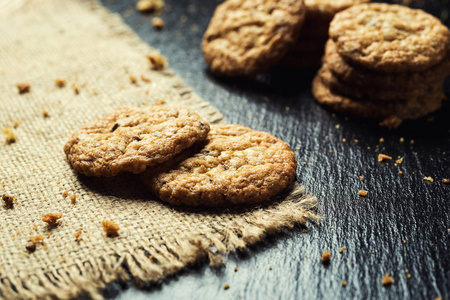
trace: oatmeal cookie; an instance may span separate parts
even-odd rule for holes
[[[217,75],[246,77],[255,75],[264,72],[277,62],[289,49],[296,40],[304,19],[305,7],[302,0],[279,0],[275,1],[257,0],[228,0],[222,4],[218,6],[203,37],[202,48],[205,60],[211,71]]]
[[[412,98],[407,101],[385,101],[385,102],[366,100],[357,100],[332,92],[328,86],[323,82],[319,75],[313,81],[312,91],[315,98],[319,103],[333,110],[362,117],[381,119],[389,119],[394,118],[402,120],[407,119],[416,119],[424,116],[440,108],[442,101],[445,97],[442,85],[437,85],[433,87],[433,91],[425,95],[416,98]]]
[[[341,57],[337,51],[335,43],[330,39],[327,43],[325,49],[324,63],[328,66],[335,76],[344,82],[351,83],[358,86],[378,88],[379,89],[391,89],[404,90],[427,87],[443,80],[450,75],[450,50],[447,54],[443,61],[437,65],[429,69],[422,72],[409,72],[394,74],[385,73],[373,71],[348,63]]]
[[[209,124],[197,114],[185,108],[162,106],[143,106],[141,107],[122,107],[103,117],[97,119],[76,131],[64,148],[66,154],[75,171],[90,176],[113,176],[123,171],[138,173],[143,172],[147,166],[153,166],[169,159],[195,143],[205,139],[209,131]]]
[[[434,86],[441,83],[439,82],[429,86],[423,86],[423,85],[410,89],[385,89],[375,88],[368,86],[364,87],[355,85],[351,83],[345,83],[339,80],[330,70],[327,64],[323,64],[321,68],[318,72],[318,75],[326,85],[330,87],[331,90],[341,95],[348,96],[354,99],[370,100],[377,101],[405,101],[412,98],[417,98],[426,94],[434,90]]]
[[[144,182],[154,194],[162,200],[175,205],[216,207],[214,206],[227,206],[235,204],[249,204],[264,201],[277,194],[289,186],[294,181],[297,163],[295,155],[286,143],[266,132],[256,131],[242,125],[211,125],[211,130],[205,142],[184,152],[177,157],[172,164],[166,165],[155,171],[147,171],[141,175]]]
[[[314,19],[327,20],[331,21],[335,14],[341,11],[346,9],[351,6],[359,4],[364,3],[370,2],[370,0],[304,0],[306,6],[307,16],[308,19]]]
[[[421,10],[408,8],[404,6],[378,3],[364,4],[351,7],[337,14],[331,23],[329,32],[330,36],[336,44],[338,52],[348,61],[377,71],[397,73],[406,72],[416,72],[423,71],[441,62],[447,54],[450,40],[450,33],[447,27],[442,24],[440,20]]]

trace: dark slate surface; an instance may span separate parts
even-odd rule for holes
[[[448,101],[442,110],[435,114],[433,123],[423,120],[407,122],[395,131],[380,128],[375,121],[364,120],[333,113],[319,106],[311,95],[310,84],[316,70],[302,70],[294,72],[275,70],[251,81],[217,79],[208,74],[200,49],[201,39],[218,1],[210,0],[166,0],[167,5],[162,15],[166,26],[160,33],[151,27],[151,15],[141,15],[134,10],[134,1],[102,0],[111,11],[120,13],[126,22],[144,41],[161,50],[162,54],[169,58],[171,67],[201,96],[219,109],[228,122],[241,124],[272,133],[289,143],[299,157],[298,180],[319,198],[319,211],[323,218],[321,224],[308,226],[309,232],[304,234],[298,229],[273,237],[244,253],[229,255],[227,267],[217,272],[204,266],[188,269],[178,276],[164,281],[162,285],[154,285],[139,291],[130,284],[125,287],[111,286],[105,296],[116,299],[338,299],[354,298],[360,299],[391,298],[433,299],[438,296],[450,300],[450,185],[443,184],[441,179],[450,177],[450,108]],[[449,26],[449,0],[436,1],[412,1],[414,7],[420,7],[441,18]],[[404,157],[403,163],[396,167],[393,162],[377,163],[378,153]],[[320,254],[327,249],[332,252],[332,262],[327,268],[320,263]],[[396,280],[391,287],[382,287],[381,280],[386,272]],[[361,188],[370,191],[366,199],[357,195]],[[424,176],[431,176],[435,181],[431,183],[424,180]],[[339,255],[339,248],[346,246],[347,250]],[[340,285],[343,279],[349,283],[345,288]],[[224,284],[230,284],[230,290],[223,290]],[[446,90],[450,96],[450,85],[447,81]],[[410,279],[404,272],[409,269]]]

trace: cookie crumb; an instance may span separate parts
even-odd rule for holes
[[[330,251],[326,250],[327,251],[324,251],[321,257],[321,259],[322,263],[327,264],[329,263],[331,259],[331,255]]]
[[[16,86],[18,90],[19,94],[24,94],[29,92],[31,87],[32,86],[28,83],[24,82],[25,83],[20,83],[16,84]]]
[[[223,286],[224,290],[228,290],[230,287],[230,285],[228,284],[226,284]]]
[[[55,86],[61,88],[65,87],[66,83],[66,81],[62,79],[55,79]]]
[[[16,134],[14,133],[10,127],[6,127],[2,129],[2,132],[6,135],[5,139],[7,144],[11,144],[16,142],[17,138]]]
[[[381,281],[384,286],[387,286],[392,284],[393,282],[394,284],[394,279],[387,274],[385,274],[383,279]]]
[[[342,252],[348,248],[344,246],[343,248],[342,246],[339,250],[339,253],[344,253]]]
[[[344,139],[343,137],[342,142],[345,143],[346,141],[345,137]]]
[[[36,251],[36,244],[29,242],[31,243],[27,243],[25,247],[28,252],[31,253],[32,253]]]
[[[66,191],[65,190],[62,194],[62,195],[65,199],[68,195],[68,192]]]
[[[78,240],[82,233],[82,231],[80,228],[75,234],[74,236],[76,240],[77,239]]]
[[[49,113],[46,109],[42,109],[42,114],[44,118],[48,118],[50,116]]]
[[[35,244],[40,243],[42,243],[45,239],[45,237],[43,235],[39,234],[33,237],[29,237],[29,241]]]
[[[75,204],[76,202],[76,194],[74,194],[71,196],[70,196],[69,200],[70,199],[72,204]]]
[[[359,143],[359,140],[358,139],[354,139],[354,143]]]
[[[359,190],[358,194],[361,196],[366,197],[368,193],[368,191],[363,190]]]
[[[165,69],[167,65],[167,61],[161,54],[155,53],[156,54],[148,55],[147,54],[147,59],[148,59],[151,66],[151,69],[156,70],[161,70]]]
[[[342,281],[341,283],[344,288],[347,284],[347,281]]]
[[[424,179],[424,180],[428,181],[432,183],[434,182],[434,179],[433,178],[429,176],[425,176]]]
[[[103,229],[106,233],[108,237],[114,237],[119,235],[118,232],[120,228],[119,229],[119,225],[118,225],[112,221],[108,220],[104,220],[102,221]]]
[[[303,228],[302,233],[308,233],[308,230],[306,229],[304,229]]]
[[[134,76],[130,75],[129,78],[131,83],[133,84],[137,84],[137,78]]]
[[[38,230],[38,226],[34,224],[33,226],[33,230],[37,231]]]
[[[157,100],[155,104],[156,105],[163,105],[167,102],[163,99],[159,99],[161,100]]]
[[[164,2],[161,0],[139,0],[136,4],[136,9],[141,12],[147,12],[160,11],[164,6]]]
[[[402,137],[401,136],[399,140],[402,144],[404,142],[404,138]]]
[[[272,266],[269,266],[269,270],[272,270],[273,269]]]
[[[385,139],[384,141],[384,138],[380,138],[379,141],[380,143],[384,143]]]
[[[238,271],[238,267],[235,267],[234,270],[236,273]]]
[[[285,109],[285,111],[290,111],[290,107],[288,106],[286,106]]]
[[[20,126],[20,121],[16,120],[15,122],[14,120],[13,127],[14,129],[18,128],[19,124]]]
[[[154,17],[152,20],[152,25],[155,29],[160,30],[164,28],[164,22],[162,18],[158,17]]]
[[[399,171],[399,174],[403,174],[403,171]]]
[[[3,202],[4,200],[5,206],[12,208],[14,203],[15,198],[11,196],[6,194],[3,194],[2,197]]]
[[[74,83],[72,84],[72,88],[73,90],[75,95],[77,95],[81,92],[80,91],[76,84]]]
[[[403,158],[401,156],[400,158],[396,160],[396,164],[401,164],[403,162]]]
[[[151,82],[151,79],[145,76],[146,75],[141,75],[140,77],[143,82]]]
[[[379,154],[378,157],[378,161],[381,162],[382,162],[386,160],[392,160],[392,157],[389,156],[384,154]]]
[[[338,124],[334,127],[337,129],[341,128],[340,127],[340,124]]]
[[[46,223],[50,226],[54,226],[54,225],[58,224],[58,220],[62,217],[62,214],[60,213],[55,214],[53,213],[50,213],[42,215],[42,221]]]
[[[412,139],[410,142],[410,144],[414,144],[414,140]]]
[[[443,177],[442,182],[448,184],[450,183],[450,179],[446,178],[444,178]]]

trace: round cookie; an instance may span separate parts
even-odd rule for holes
[[[323,64],[321,68],[318,72],[318,75],[327,86],[333,91],[342,95],[348,96],[354,99],[388,101],[404,101],[424,95],[433,90],[433,88],[438,82],[428,86],[421,86],[414,88],[405,90],[395,89],[382,89],[370,87],[369,86],[363,87],[349,83],[345,83],[341,81],[332,73],[327,65]]]
[[[203,38],[202,49],[206,63],[214,74],[225,76],[249,77],[266,71],[280,59],[286,53],[297,38],[304,20],[305,8],[303,1],[291,0],[268,1],[264,0],[228,0],[217,7]]]
[[[214,207],[238,204],[251,204],[267,200],[291,185],[295,178],[297,162],[295,155],[286,143],[266,132],[256,131],[242,125],[211,125],[211,130],[205,142],[200,145],[194,150],[195,146],[185,151],[173,160],[173,164],[166,164],[155,171],[149,170],[141,175],[144,182],[154,194],[162,200],[175,205]]]
[[[364,3],[370,2],[370,0],[304,0],[306,6],[307,14],[307,19],[313,19],[326,20],[331,21],[335,14],[341,11],[346,9],[351,6],[359,4]]]
[[[326,64],[335,76],[339,78],[342,82],[350,83],[358,86],[382,89],[389,89],[404,90],[420,88],[425,88],[443,80],[450,75],[450,50],[447,54],[443,61],[427,70],[422,72],[409,72],[394,74],[383,73],[369,70],[348,63],[341,57],[337,51],[335,43],[330,39],[326,44],[325,49],[324,64]]]
[[[210,129],[209,124],[197,114],[185,108],[162,106],[144,106],[140,107],[122,107],[103,117],[99,118],[77,130],[63,148],[75,171],[88,176],[113,176],[123,171],[128,171],[134,173],[141,173],[149,166],[153,166],[166,161],[195,143],[205,139]]]
[[[329,33],[331,38],[336,44],[338,52],[345,60],[372,70],[395,73],[423,71],[441,62],[447,54],[450,35],[448,28],[442,24],[440,20],[421,10],[412,9],[404,6],[379,3],[372,3],[353,6],[337,14],[331,23]]]
[[[312,90],[315,99],[321,104],[328,107],[333,110],[361,117],[383,119],[388,119],[395,118],[400,120],[409,119],[416,119],[424,116],[440,108],[442,101],[445,97],[442,85],[437,85],[433,87],[433,91],[425,95],[405,101],[389,101],[383,102],[366,100],[364,101],[355,100],[332,92],[328,86],[323,82],[320,76],[316,76],[313,81]]]

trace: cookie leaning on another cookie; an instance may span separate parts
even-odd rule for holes
[[[305,10],[303,0],[280,0],[276,1],[256,0],[228,0],[217,7],[203,38],[202,49],[205,60],[211,71],[217,75],[242,77],[253,76],[266,71],[280,59],[289,49],[296,39],[304,20]]]
[[[205,142],[188,149],[175,158],[172,163],[167,163],[154,170],[148,170],[140,176],[144,182],[154,194],[162,200],[175,205],[215,207],[237,204],[251,204],[267,200],[291,185],[295,178],[297,162],[295,155],[287,144],[266,132],[256,131],[242,125],[211,125],[211,130]]]
[[[122,107],[103,117],[99,118],[77,130],[63,148],[75,171],[88,176],[114,176],[120,172],[127,171],[134,173],[141,173],[149,166],[153,166],[164,162],[191,146],[196,142],[203,141],[206,137],[210,129],[209,124],[197,114],[186,108],[162,106],[144,106],[140,107]]]

